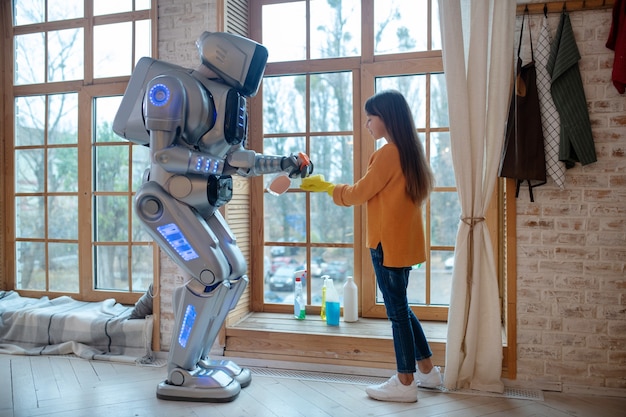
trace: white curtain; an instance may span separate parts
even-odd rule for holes
[[[504,386],[501,380],[502,362],[502,337],[498,285],[493,249],[484,217],[496,183],[509,104],[509,94],[513,71],[515,16],[516,2],[497,0],[439,0],[444,66],[448,96],[452,156],[462,212],[456,242],[455,263],[449,312],[444,385],[450,389],[468,388],[482,391],[503,392]]]

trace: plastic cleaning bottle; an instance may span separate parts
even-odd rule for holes
[[[294,317],[299,320],[304,320],[306,316],[305,304],[304,300],[303,291],[302,278],[306,275],[306,271],[297,271],[296,274],[294,289]]]
[[[344,322],[356,322],[358,319],[358,288],[354,282],[353,276],[348,276],[345,283],[343,288],[344,314]]]
[[[321,291],[322,292],[321,299],[321,307],[320,316],[323,321],[326,321],[326,289],[327,279],[330,277],[327,275],[325,275],[321,277],[323,279],[323,283]]]
[[[325,303],[326,307],[326,319],[327,325],[332,326],[338,326],[340,317],[340,304],[339,297],[331,277],[326,280],[326,299]]]

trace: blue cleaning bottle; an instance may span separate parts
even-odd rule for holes
[[[332,326],[338,326],[340,318],[340,304],[339,297],[331,277],[326,280],[326,298],[325,302],[326,312],[326,319],[327,325]]]

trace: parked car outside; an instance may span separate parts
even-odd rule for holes
[[[327,265],[323,268],[322,275],[327,275],[335,281],[344,281],[349,274],[350,276],[348,265],[346,262],[340,261],[331,261],[326,264]]]
[[[290,257],[276,257],[272,259],[270,269],[270,275],[276,274],[276,271],[282,267],[287,266],[295,270],[298,264],[296,260]]]
[[[297,269],[289,266],[282,266],[276,270],[274,274],[269,278],[269,287],[270,291],[294,291],[295,287],[295,278]],[[306,285],[306,274],[304,274],[302,283],[304,288]]]

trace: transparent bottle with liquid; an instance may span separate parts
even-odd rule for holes
[[[340,302],[338,294],[331,277],[326,280],[326,298],[325,302],[326,314],[326,319],[327,325],[332,326],[338,326],[340,317]]]
[[[353,276],[348,276],[344,285],[343,290],[343,304],[344,312],[343,314],[345,322],[356,322],[358,319],[358,288],[354,282]]]
[[[327,316],[326,315],[326,288],[327,281],[330,277],[327,275],[323,275],[321,278],[323,279],[323,283],[321,291],[321,305],[320,316],[323,321],[326,321]]]
[[[303,292],[302,278],[301,274],[295,277],[294,294],[294,317],[299,320],[304,320],[306,316],[305,304]]]

